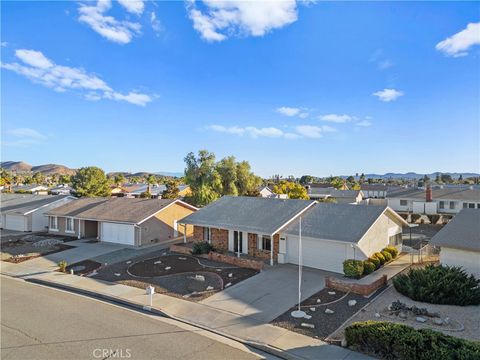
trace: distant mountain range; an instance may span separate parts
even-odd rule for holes
[[[406,173],[387,173],[382,175],[380,174],[365,174],[365,178],[386,179],[404,179],[411,180],[423,178],[426,175],[431,179],[435,179],[436,176],[441,174],[448,175],[452,176],[452,178],[457,179],[461,174],[463,178],[476,177],[480,176],[480,174],[476,173],[470,173],[448,172],[436,172],[427,174],[421,174],[413,172],[408,172]],[[347,176],[343,176],[346,178]]]

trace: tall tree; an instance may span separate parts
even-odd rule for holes
[[[240,195],[257,196],[253,194],[258,194],[258,189],[262,183],[262,179],[254,174],[251,170],[250,164],[246,161],[241,161],[236,164],[236,170],[237,178],[236,185],[238,190],[238,194]]]
[[[167,199],[175,199],[179,197],[179,186],[178,188],[179,182],[176,180],[169,180],[166,184],[166,190],[164,190],[162,194],[162,198]]]
[[[279,184],[274,185],[273,189],[272,189],[274,193],[281,194],[287,194],[289,199],[304,199],[308,200],[309,198],[307,191],[301,184],[283,180],[278,183]]]
[[[103,170],[97,167],[85,167],[80,169],[79,169],[72,179],[72,186],[78,196],[85,197],[108,196],[110,195],[111,190],[108,184],[108,180]]]
[[[185,181],[190,187],[192,192],[190,196],[187,200],[191,201],[194,205],[202,206],[206,205],[220,197],[220,193],[218,191],[221,187],[221,180],[218,173],[215,169],[215,155],[205,150],[200,150],[197,157],[192,151],[184,159],[186,165],[185,172]]]
[[[216,170],[221,180],[221,195],[232,195],[236,196],[239,192],[237,188],[237,167],[235,157],[229,156],[219,161],[216,165]]]
[[[126,181],[126,179],[124,175],[120,173],[114,176],[114,184],[118,186],[119,186],[125,183]]]
[[[45,176],[40,172],[35,172],[32,177],[32,181],[36,184],[43,184],[45,181]]]

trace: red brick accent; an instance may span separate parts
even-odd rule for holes
[[[230,256],[222,254],[215,252],[210,252],[208,255],[208,259],[212,261],[216,261],[225,263],[233,265],[240,267],[253,269],[257,271],[261,271],[264,265],[263,261],[254,260],[252,259],[248,259],[240,257],[240,258],[234,256]]]
[[[360,284],[356,281],[352,279],[343,279],[327,276],[325,280],[326,284],[326,287],[334,289],[341,291],[350,291],[356,294],[359,294],[364,296],[368,296],[381,287],[387,284],[387,276],[383,275],[382,277],[368,284]]]
[[[172,244],[169,249],[170,249],[171,252],[173,252],[190,255],[192,254],[192,248],[188,246],[178,245]]]
[[[200,226],[194,226],[193,231],[193,239],[195,242],[204,241],[204,228]]]
[[[211,228],[211,242],[214,247],[218,252],[222,253],[227,252],[228,248],[228,230],[223,229]]]
[[[258,241],[261,241],[256,234],[248,233],[248,255],[259,258],[263,260],[270,260],[270,251],[267,251],[258,249]],[[275,234],[273,238],[274,254],[274,261],[277,261],[278,257],[279,247],[279,234]]]

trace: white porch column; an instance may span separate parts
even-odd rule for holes
[[[182,242],[186,243],[187,241],[187,224],[183,224],[184,226],[184,230],[183,239],[184,241]]]
[[[273,256],[274,250],[274,235],[271,235],[270,239],[271,241],[271,248],[270,261],[270,265],[273,266],[274,264]]]

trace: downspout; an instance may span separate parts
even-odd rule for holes
[[[270,265],[273,266],[274,264],[273,256],[274,250],[274,234],[272,234],[271,237],[271,248],[270,261]]]
[[[138,244],[134,244],[134,246],[142,246],[140,245],[141,243],[141,226],[139,226],[136,224],[134,224],[134,228],[137,228],[138,230],[138,243],[140,244],[136,245]]]

